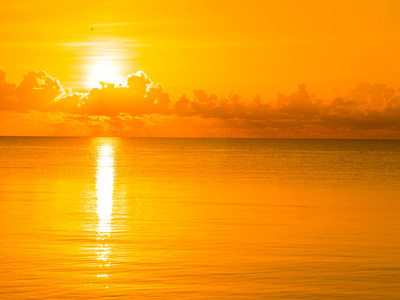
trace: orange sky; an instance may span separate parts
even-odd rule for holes
[[[192,2],[179,0],[161,1],[60,1],[29,0],[3,2],[0,14],[0,72],[0,135],[90,135],[268,137],[400,138],[400,105],[397,90],[400,86],[397,70],[400,65],[400,2],[394,0],[368,1],[296,1],[292,0],[270,1],[200,1]],[[99,81],[109,81],[123,85],[101,89]],[[131,77],[131,86],[126,80]]]

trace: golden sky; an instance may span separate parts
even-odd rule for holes
[[[400,104],[398,92],[400,78],[397,74],[400,63],[400,0],[329,1],[286,0],[274,1],[113,1],[62,1],[27,0],[4,2],[0,11],[0,98],[0,135],[87,135],[245,137],[400,138]],[[100,81],[115,83],[101,86]]]

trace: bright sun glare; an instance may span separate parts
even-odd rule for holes
[[[88,83],[91,88],[100,87],[100,82],[112,83],[117,84],[122,84],[124,81],[124,79],[120,72],[118,65],[110,59],[104,58],[100,58],[93,62],[93,63],[90,67],[89,78]]]

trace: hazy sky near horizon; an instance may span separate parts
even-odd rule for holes
[[[400,40],[400,2],[393,0],[334,1],[294,0],[268,1],[202,1],[192,2],[179,0],[163,1],[59,1],[28,0],[3,3],[0,18],[0,77],[0,135],[106,135],[283,137],[383,137],[398,138],[400,109],[397,90],[400,86],[398,73]],[[120,83],[124,86],[102,88],[98,81]],[[131,77],[131,86],[126,82]],[[33,126],[22,126],[34,122]]]

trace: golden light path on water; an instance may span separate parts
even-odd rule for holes
[[[99,242],[96,252],[98,259],[103,261],[105,266],[110,266],[109,257],[111,250],[111,246],[108,241],[112,231],[112,222],[114,183],[114,151],[112,143],[105,142],[98,146],[97,168],[96,179],[97,210],[98,223],[97,226],[97,239]],[[99,277],[107,277],[107,275],[96,275]]]

